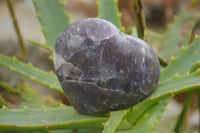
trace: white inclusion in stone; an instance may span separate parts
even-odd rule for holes
[[[143,56],[142,61],[142,63],[146,63],[145,62],[146,51],[145,48],[141,48],[141,52]]]
[[[145,63],[145,57],[143,57],[142,60],[143,63]]]
[[[152,80],[148,78],[147,82],[150,83],[152,82]]]
[[[70,39],[68,39],[68,47],[71,48],[76,48],[82,45],[80,44],[83,44],[84,40],[84,38],[78,35],[73,35],[73,37],[72,35]]]
[[[121,68],[120,71],[121,75],[123,72],[123,70]]]
[[[54,67],[56,71],[63,63],[64,61],[65,63],[65,61],[62,56],[55,51],[54,52]]]
[[[80,28],[78,26],[77,31],[80,31]]]
[[[141,49],[141,53],[144,55],[146,55],[146,51],[144,47],[142,48]]]
[[[137,63],[137,59],[135,57],[134,62],[136,65]]]
[[[133,82],[134,85],[137,85],[137,82]]]
[[[58,41],[57,39],[56,43],[60,43],[59,39]]]

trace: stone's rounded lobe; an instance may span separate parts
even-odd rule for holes
[[[110,22],[96,18],[87,18],[89,19],[84,19],[71,24],[60,34],[56,42],[54,54],[54,66],[61,85],[68,99],[72,105],[79,113],[86,114],[97,114],[127,108],[141,101],[150,95],[156,86],[159,79],[160,71],[160,66],[156,55],[152,48],[144,41],[138,38],[120,32],[118,28]]]

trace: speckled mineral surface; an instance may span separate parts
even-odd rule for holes
[[[155,53],[151,47],[144,41],[140,39],[123,33],[114,25],[108,21],[96,18],[87,18],[73,23],[61,32],[56,42],[54,54],[54,66],[61,85],[68,99],[72,105],[79,113],[86,114],[95,114],[104,113],[110,111],[123,109],[131,106],[141,101],[150,95],[159,80],[160,70],[159,62]]]

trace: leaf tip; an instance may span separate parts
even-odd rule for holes
[[[46,40],[44,43],[44,45],[48,45],[48,41]]]
[[[30,79],[34,81],[36,79],[34,77],[30,76]]]
[[[8,107],[4,105],[3,104],[1,109],[8,109]]]
[[[28,107],[27,106],[23,106],[24,109],[28,109]]]
[[[118,0],[114,0],[114,4],[118,4]]]
[[[198,69],[197,69],[195,73],[198,74],[200,74],[200,68]]]
[[[18,60],[16,56],[13,56],[14,61],[15,60]]]
[[[195,35],[194,39],[196,39],[200,38],[200,36],[196,34]]]
[[[174,61],[176,58],[177,57],[171,56],[170,58],[170,62]]]
[[[170,91],[171,96],[175,96],[174,91]]]
[[[49,74],[54,75],[53,71],[51,70],[50,69]]]
[[[45,110],[43,111],[47,111],[48,110],[46,105],[41,105],[41,108]]]
[[[38,18],[39,18],[39,14],[37,13],[36,12],[34,16]]]
[[[63,7],[66,6],[67,2],[68,1],[61,1],[59,0],[59,1]]]
[[[185,75],[189,75],[190,74],[189,70],[188,73],[187,71]]]
[[[30,63],[29,61],[28,66],[33,66],[31,62]]]
[[[40,27],[40,29],[44,34],[44,28],[42,27]]]
[[[187,49],[187,47],[186,46],[182,46],[181,49],[181,51],[183,51]]]

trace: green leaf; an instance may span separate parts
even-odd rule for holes
[[[149,129],[153,129],[153,128],[158,122],[162,115],[162,113],[163,113],[166,106],[167,105],[170,98],[171,97],[167,97],[163,98],[154,105],[152,106],[142,114],[140,118],[137,122],[134,128],[136,127],[145,126],[149,127]]]
[[[108,119],[104,117],[97,117],[78,114],[72,107],[66,106],[59,106],[61,107],[54,108],[50,108],[32,109],[28,108],[20,109],[12,109],[4,108],[0,109],[0,131],[43,131],[47,130],[66,129],[73,129],[88,128],[92,127],[97,128],[101,128],[103,127],[102,123],[106,121]]]
[[[109,21],[113,23],[121,30],[123,30],[123,28],[121,22],[121,13],[119,13],[118,7],[117,3],[118,5],[118,0],[97,0],[98,12],[98,14],[99,12],[98,17]]]
[[[13,58],[6,56],[2,54],[0,54],[0,65],[1,65],[8,68],[12,71],[16,72],[28,78],[41,84],[57,91],[61,93],[64,93],[62,89],[61,88],[56,76],[54,74],[43,71],[36,68],[30,64],[26,64],[19,61],[15,58]]]
[[[199,55],[200,47],[200,38],[196,38],[192,44],[187,48],[183,49],[181,54],[176,58],[161,72],[161,76],[160,81],[156,88],[150,97],[150,100],[148,99],[143,102],[139,104],[134,106],[130,112],[128,119],[131,124],[136,124],[139,119],[140,119],[141,115],[157,102],[160,99],[164,96],[168,96],[178,94],[182,92],[189,91],[190,89],[194,89],[200,85],[199,80],[200,82],[200,77],[199,72],[195,72],[194,74],[187,75],[183,75],[184,74],[190,70],[192,72],[193,71],[197,70],[198,66],[199,66],[198,63],[195,65],[196,62],[198,62],[200,58],[200,53]],[[178,76],[178,74],[180,74],[184,76]],[[191,69],[192,66],[192,71],[189,69]]]
[[[148,128],[149,127],[141,126],[143,127],[132,128],[134,129],[120,131],[116,131],[116,133],[156,133]]]
[[[136,125],[137,122],[140,118],[147,110],[153,106],[155,106],[157,104],[158,100],[146,100],[144,101],[139,103],[131,108],[130,107],[130,111],[128,115],[127,114],[127,119],[129,123],[133,126]]]
[[[7,103],[1,95],[0,96],[0,108],[4,106],[7,106]]]
[[[18,91],[20,95],[20,101],[21,101],[19,106],[17,107],[19,108],[23,108],[21,107],[27,106],[33,108],[38,108],[45,105],[46,106],[58,106],[62,103],[55,100],[51,97],[50,98],[50,94],[49,96],[40,96],[38,92],[39,91],[37,91],[29,86],[26,82],[23,83],[17,84],[16,88]]]
[[[196,37],[194,41],[193,41],[191,45],[186,48],[182,48],[182,51],[176,58],[172,59],[169,65],[161,71],[160,80],[161,81],[163,81],[170,78],[174,75],[177,74],[181,75],[185,74],[185,73],[190,71],[190,70],[200,59],[200,37]]]
[[[193,92],[192,94],[193,91],[189,91],[191,92],[188,92],[187,96],[184,101],[183,108],[181,112],[181,114],[180,114],[175,127],[174,132],[177,133],[182,133],[180,132],[181,128],[181,127],[184,121],[184,119],[186,115],[187,110],[190,104],[192,96]]]
[[[54,130],[43,132],[46,133],[73,133],[72,129],[63,129],[59,130]]]
[[[77,132],[80,133],[102,133],[102,130],[104,129],[100,128],[88,128],[84,129],[78,129]]]
[[[149,111],[151,108],[152,107],[157,107],[156,105],[162,98],[163,102],[167,102],[168,101],[163,99],[165,99],[165,97],[175,96],[173,95],[178,94],[184,92],[189,91],[193,89],[198,89],[200,85],[200,72],[198,71],[196,72],[191,74],[180,76],[175,76],[172,78],[168,80],[162,81],[164,82],[159,82],[153,93],[147,99],[140,103],[134,106],[130,109],[130,113],[127,116],[127,118],[128,122],[134,126],[135,125],[140,121],[145,112]],[[163,104],[163,107],[161,111],[160,109],[160,113],[157,113],[158,116],[162,114],[162,112],[165,106]],[[156,116],[154,117],[153,117],[155,122],[159,120],[159,116],[156,120]],[[154,115],[154,113],[149,113],[149,117]]]
[[[198,108],[200,112],[200,89],[197,89],[196,92],[198,100]],[[200,116],[199,115],[199,117],[200,117]]]
[[[25,40],[35,45],[48,50],[52,53],[53,53],[54,48],[51,46],[47,45],[37,42],[30,40],[27,39]]]
[[[18,92],[9,86],[8,83],[3,83],[5,82],[0,81],[0,87],[4,89],[9,93],[18,93]]]
[[[136,105],[131,108],[129,114],[127,116],[127,121],[135,128],[136,125],[141,126],[137,124],[142,121],[144,122],[141,122],[146,124],[145,126],[149,125],[147,126],[150,128],[152,128],[159,120],[167,104],[170,97],[168,96],[165,97],[163,97],[162,100],[158,99],[153,99],[155,100],[148,99]]]
[[[130,112],[128,113],[127,118],[126,116],[128,122],[133,126],[136,125],[137,122],[140,118],[147,110],[153,106],[155,106],[157,104],[158,100],[146,100],[142,102],[141,102],[134,106],[130,108]]]
[[[26,82],[22,83],[17,84],[16,88],[18,91],[20,95],[20,101],[21,101],[19,106],[17,107],[21,108],[25,106],[32,107],[32,108],[35,107],[41,107],[42,102],[43,103],[40,96],[39,95],[37,91],[31,88],[30,87]]]
[[[50,53],[49,59],[53,61],[53,55],[54,47],[53,47],[49,45],[44,44],[30,40],[27,39],[25,40],[35,45],[40,47],[41,48],[47,49]]]
[[[196,71],[196,70],[200,68],[200,61],[198,61],[190,70],[189,72],[191,73]]]
[[[165,59],[169,61],[170,56],[176,56],[181,50],[181,46],[186,46],[188,42],[192,31],[194,21],[195,22],[198,18],[199,20],[200,14],[198,13],[193,13],[189,12],[184,9],[183,8],[177,17],[176,15],[174,22],[170,25],[168,30],[165,35],[163,41],[162,39],[162,43],[158,52],[159,56],[160,56]],[[186,35],[180,35],[183,34],[183,30],[181,34],[181,26],[182,28],[187,21],[190,24],[186,31],[188,31]]]
[[[41,24],[42,28],[41,28],[45,36],[47,42],[46,43],[46,44],[52,46],[50,47],[54,47],[56,40],[56,39],[61,31],[64,30],[65,27],[69,25],[69,16],[70,15],[66,14],[64,7],[65,9],[65,5],[58,0],[33,0],[33,3],[36,11],[36,15],[38,18]]]
[[[136,27],[133,27],[131,35],[137,37],[137,31]]]
[[[155,91],[151,94],[149,98],[153,100],[154,99],[168,95],[170,95],[174,96],[175,94],[179,94],[183,92],[189,91],[194,89],[198,89],[198,88],[200,85],[200,70],[197,70],[197,71],[191,74],[189,74],[181,76],[176,75],[172,78],[159,83],[155,89]]]
[[[122,110],[118,111],[115,111],[111,112],[111,114],[108,120],[104,125],[104,129],[102,133],[114,133],[117,128],[119,125],[124,116],[127,114],[127,110]]]
[[[104,129],[100,128],[85,128],[81,129],[72,129],[58,130],[53,130],[47,132],[49,133],[102,133],[102,130]]]

